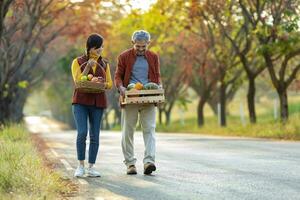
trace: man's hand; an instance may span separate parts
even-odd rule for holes
[[[125,96],[125,94],[126,88],[124,86],[120,86],[119,89],[119,93],[120,91],[121,96]]]

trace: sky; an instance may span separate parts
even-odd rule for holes
[[[130,0],[130,3],[134,9],[142,9],[144,11],[148,10],[150,6],[156,2],[156,0]],[[124,3],[124,0],[123,1]]]
[[[133,9],[140,9],[144,11],[148,10],[152,4],[153,4],[158,0],[129,0],[129,4],[131,5]],[[103,1],[102,4],[103,6],[108,7],[112,5],[112,3]],[[85,0],[69,0],[74,3],[78,2],[82,2]],[[121,4],[124,4],[128,1],[126,0],[119,0]],[[124,8],[128,11],[130,11],[130,8]]]

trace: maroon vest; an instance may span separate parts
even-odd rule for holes
[[[106,108],[107,106],[107,102],[105,92],[99,93],[90,93],[80,92],[75,89],[74,90],[72,104],[92,105],[101,108]],[[106,68],[106,62],[100,57],[97,61],[99,65],[96,66],[96,69],[94,74],[92,67],[88,74],[92,74],[95,76],[102,76],[105,80],[106,76],[105,72]],[[87,57],[88,56],[84,55],[77,58],[80,67],[81,65],[81,72],[83,72],[85,67],[87,63]]]

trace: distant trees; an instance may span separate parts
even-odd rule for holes
[[[200,2],[191,0],[184,8],[189,12],[189,23],[186,27],[189,32],[198,34],[201,38],[197,41],[206,41],[206,44],[213,44],[207,47],[214,57],[214,66],[220,66],[219,83],[219,90],[221,109],[221,126],[226,124],[225,116],[226,96],[226,82],[237,81],[233,88],[236,88],[242,80],[238,81],[238,78],[242,78],[241,67],[246,75],[248,83],[248,91],[247,98],[250,123],[256,123],[255,98],[255,79],[262,73],[264,69],[268,70],[272,83],[278,94],[280,101],[281,119],[284,123],[288,118],[287,87],[295,80],[300,69],[299,58],[299,41],[300,37],[299,28],[299,8],[296,1],[290,1],[286,0],[280,1],[245,1],[241,0],[221,1],[204,1]],[[207,54],[202,54],[201,59],[194,59],[195,64],[199,60],[206,61]],[[202,53],[199,51],[198,56]],[[209,37],[206,37],[208,33]]]
[[[5,0],[0,2],[0,123],[7,121],[20,121],[22,117],[22,111],[29,90],[47,75],[63,73],[71,80],[71,73],[67,70],[70,64],[68,56],[74,56],[69,49],[75,49],[79,53],[84,51],[84,43],[87,35],[93,32],[98,32],[105,36],[105,55],[110,61],[113,76],[116,65],[116,58],[123,50],[132,47],[130,39],[133,31],[137,29],[146,29],[151,33],[152,37],[151,49],[160,54],[162,80],[167,100],[165,104],[159,107],[159,123],[170,124],[174,104],[187,102],[186,90],[191,87],[199,97],[196,111],[198,118],[198,126],[204,125],[204,106],[208,103],[213,109],[216,114],[219,110],[221,126],[226,126],[226,106],[232,99],[242,83],[248,82],[247,100],[250,123],[256,123],[257,119],[255,106],[256,84],[257,78],[268,72],[272,84],[278,95],[280,102],[281,121],[285,123],[288,119],[288,99],[287,90],[291,84],[294,88],[299,88],[295,80],[299,78],[300,43],[299,22],[300,9],[297,0],[290,0],[272,1],[266,0],[256,1],[234,0],[227,1],[219,0],[209,1],[185,0],[159,0],[147,11],[133,10],[129,13],[116,1],[111,1],[111,6],[104,9],[100,0],[79,2],[50,0],[46,1],[36,0]],[[118,94],[116,88],[107,95],[111,103],[108,112],[115,112],[114,124],[119,123],[121,114],[118,105]],[[57,82],[47,76],[52,85],[49,89],[53,102],[56,97],[54,88],[58,87]],[[62,91],[72,91],[66,84],[60,83]],[[52,74],[54,67],[58,68],[56,72]],[[53,110],[59,110],[54,105]],[[67,94],[63,98],[67,101]]]
[[[42,80],[57,60],[62,55],[67,53],[68,42],[66,40],[62,42],[58,39],[64,37],[77,37],[85,31],[89,34],[91,30],[90,28],[94,19],[89,16],[97,11],[96,6],[98,1],[90,1],[87,3],[73,3],[70,1],[46,0],[48,1],[36,0],[6,0],[0,2],[0,97],[0,123],[21,121],[23,116],[23,108],[30,89]],[[57,58],[50,60],[45,59],[45,55],[49,53]],[[104,23],[96,20],[93,27]]]

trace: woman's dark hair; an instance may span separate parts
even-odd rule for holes
[[[90,49],[94,48],[97,49],[101,47],[103,43],[103,37],[101,35],[94,33],[95,34],[91,34],[88,38],[86,44],[86,46],[87,56],[89,60],[89,53]]]

